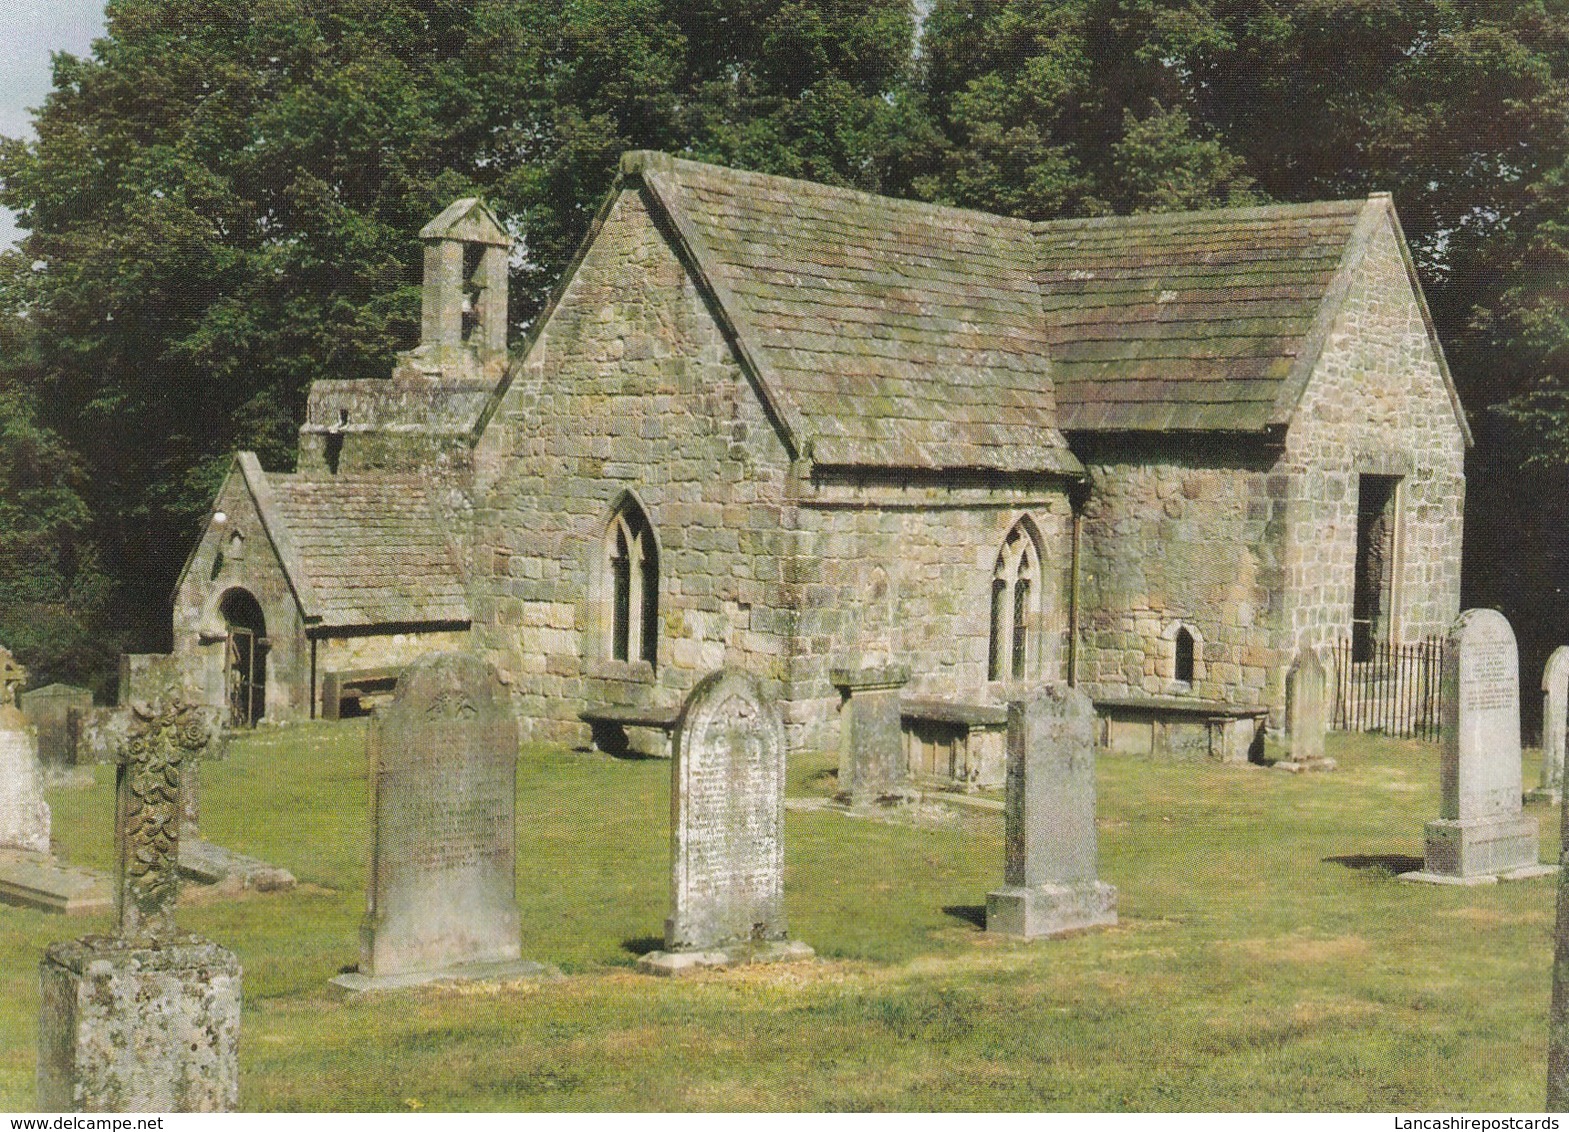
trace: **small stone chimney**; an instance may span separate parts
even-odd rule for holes
[[[491,211],[478,198],[463,198],[452,203],[420,231],[424,252],[421,343],[408,359],[418,368],[450,380],[486,376],[505,361],[507,346],[507,280],[511,241]]]

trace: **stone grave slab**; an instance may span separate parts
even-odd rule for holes
[[[117,934],[51,944],[40,965],[38,1107],[46,1111],[119,1112],[187,1112],[232,1111],[238,1102],[238,1057],[242,972],[235,956],[215,943],[179,931],[173,919],[179,891],[179,845],[182,765],[202,747],[201,709],[174,699],[154,706],[138,705],[117,767],[115,903]]]
[[[238,853],[204,838],[200,827],[202,770],[205,762],[222,758],[227,746],[227,738],[218,712],[207,710],[203,712],[204,742],[200,750],[193,752],[183,769],[179,866],[182,877],[225,893],[236,893],[249,889],[262,892],[290,890],[296,886],[296,879],[288,870],[253,857]]]
[[[1541,687],[1543,694],[1542,739],[1542,761],[1539,785],[1527,795],[1528,800],[1558,802],[1562,800],[1566,729],[1569,724],[1569,646],[1559,646],[1550,656],[1544,668]]]
[[[705,967],[806,959],[815,955],[808,945],[788,939],[783,896],[783,823],[786,740],[780,712],[749,674],[723,669],[706,677],[693,689],[682,708],[673,743],[671,802],[671,912],[665,923],[665,949],[641,957],[638,968],[654,974],[674,975]]]
[[[1495,611],[1475,608],[1462,614],[1448,632],[1443,653],[1443,709],[1440,818],[1426,825],[1424,870],[1400,875],[1401,879],[1434,883],[1471,885],[1554,873],[1556,866],[1540,864],[1537,820],[1522,814],[1520,725],[1518,699],[1518,656],[1513,631],[1505,617]]]
[[[367,896],[358,970],[335,977],[332,984],[347,993],[398,989],[427,982],[529,978],[554,973],[547,967],[521,959],[520,923],[515,890],[515,786],[520,731],[506,691],[492,666],[470,654],[448,652],[427,655],[410,666],[399,679],[392,701],[376,711],[367,733],[372,826]]]
[[[1116,923],[1116,888],[1099,881],[1095,799],[1094,741],[1096,716],[1093,703],[1081,690],[1051,684],[1029,699],[1009,704],[1008,765],[1005,801],[1005,887],[987,894],[986,931],[1031,939]]]

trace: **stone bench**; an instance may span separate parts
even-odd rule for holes
[[[1003,786],[1006,776],[1007,708],[1001,705],[970,703],[932,698],[904,698],[900,704],[906,754],[912,779],[971,788]]]
[[[1217,701],[1176,697],[1153,696],[1096,699],[1100,746],[1108,752],[1170,758],[1238,763],[1258,760],[1262,755],[1264,732],[1270,709],[1262,705],[1240,705]]]
[[[679,716],[680,706],[593,705],[579,712],[579,718],[591,726],[593,748],[619,758],[633,751],[628,733],[628,728],[645,729],[661,733],[657,750],[641,752],[659,757],[669,757],[670,740]]]
[[[346,717],[345,708],[350,716],[369,710],[364,700],[373,697],[389,699],[403,670],[401,666],[380,667],[326,672],[322,677],[321,718],[328,720],[338,720]]]

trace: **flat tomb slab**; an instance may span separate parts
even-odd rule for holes
[[[815,950],[801,941],[784,940],[743,943],[715,949],[684,951],[656,951],[642,956],[638,961],[638,969],[646,973],[663,976],[674,976],[692,973],[705,968],[719,968],[771,963],[803,961],[815,958]]]
[[[345,996],[379,992],[396,991],[431,985],[461,983],[506,983],[530,980],[558,979],[562,975],[557,968],[527,960],[466,964],[429,971],[403,972],[391,975],[371,976],[356,972],[344,972],[328,982]]]
[[[113,909],[113,894],[109,878],[92,870],[64,864],[47,854],[15,850],[0,851],[0,903],[69,915],[85,915]]]

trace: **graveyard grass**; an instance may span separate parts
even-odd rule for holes
[[[1437,747],[1365,737],[1330,736],[1339,772],[1317,775],[1103,756],[1098,767],[1101,878],[1120,888],[1120,926],[1028,945],[981,934],[985,893],[1002,882],[1001,815],[913,826],[791,811],[786,820],[790,933],[818,949],[819,962],[660,980],[631,970],[638,954],[658,945],[668,901],[668,764],[544,747],[524,748],[519,773],[518,887],[524,957],[558,964],[564,979],[495,989],[439,989],[341,1002],[326,981],[356,959],[367,838],[362,724],[351,722],[257,731],[204,771],[204,825],[208,838],[292,869],[299,889],[220,902],[190,897],[179,922],[237,952],[245,970],[240,1107],[255,1110],[629,1109],[1528,1110],[1542,1106],[1555,887],[1553,878],[1470,889],[1398,883],[1392,874],[1420,863],[1423,823],[1437,815]],[[0,1110],[33,1106],[39,959],[48,941],[108,929],[108,917],[72,920],[0,908]],[[110,865],[111,771],[101,766],[92,791],[50,791],[57,851],[74,862]],[[792,756],[789,795],[824,794],[833,784],[826,756]],[[1533,803],[1546,860],[1557,858],[1557,809]],[[1535,752],[1527,752],[1526,783],[1536,782]]]

